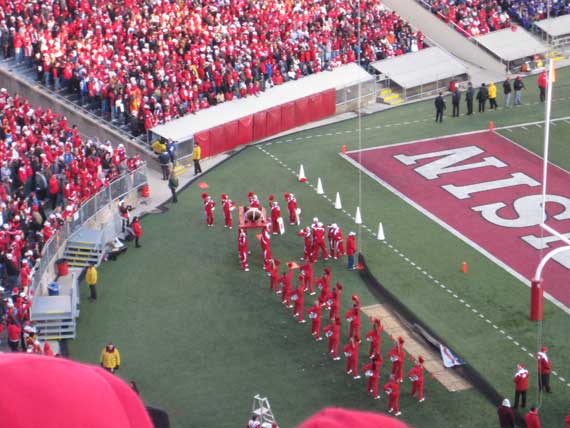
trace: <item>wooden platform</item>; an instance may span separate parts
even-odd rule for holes
[[[390,310],[386,305],[379,304],[363,307],[362,311],[366,316],[380,319],[384,328],[386,333],[390,335],[395,339],[401,335],[405,341],[404,348],[406,352],[416,358],[421,355],[425,358],[424,368],[447,389],[452,392],[460,391],[472,388],[472,385],[460,376],[452,369],[445,368],[442,363],[440,355],[417,340],[410,334],[409,330],[402,325],[398,318]]]

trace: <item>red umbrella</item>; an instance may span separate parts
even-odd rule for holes
[[[300,428],[407,428],[406,424],[396,419],[380,414],[375,413],[350,410],[339,408],[326,408],[311,417],[299,425]]]
[[[51,428],[153,428],[152,423],[143,404],[135,392],[121,379],[98,367],[83,364],[64,359],[39,355],[21,354],[1,354],[0,359],[0,396],[7,398],[0,401],[0,411],[3,426],[14,428],[30,428],[34,427]]]

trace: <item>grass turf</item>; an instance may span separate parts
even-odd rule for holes
[[[220,227],[221,207],[216,212],[218,226],[211,231],[204,226],[199,189],[193,186],[180,194],[180,203],[165,214],[144,217],[143,249],[132,249],[118,260],[100,268],[100,298],[97,303],[83,305],[79,326],[79,338],[71,344],[72,358],[95,363],[100,349],[110,339],[117,344],[125,359],[120,375],[138,381],[145,399],[170,411],[175,427],[236,426],[246,420],[254,393],[267,394],[282,427],[292,426],[327,404],[385,412],[386,400],[375,402],[366,398],[364,380],[355,382],[343,375],[344,362],[332,362],[323,354],[327,345],[311,343],[308,325],[298,326],[268,290],[268,278],[263,274],[257,241],[250,235],[252,273],[239,272],[234,234]],[[516,362],[534,363],[519,347],[535,352],[537,326],[527,321],[529,291],[523,284],[367,177],[362,177],[362,202],[358,197],[358,171],[337,155],[343,143],[349,150],[358,148],[355,119],[286,137],[261,147],[295,171],[303,162],[310,181],[322,176],[325,191],[332,199],[338,190],[350,215],[360,203],[364,222],[373,229],[383,221],[389,242],[453,291],[448,294],[363,229],[358,243],[375,275],[410,308],[463,355],[505,396],[512,398],[512,375]],[[203,177],[216,197],[224,191],[240,203],[251,189],[263,199],[289,191],[296,193],[305,221],[316,215],[324,221],[339,223],[347,234],[353,222],[308,186],[297,183],[295,176],[258,148],[251,148]],[[453,120],[447,117],[442,125],[433,123],[433,102],[419,103],[362,118],[362,148],[487,128],[490,119],[497,126],[542,120],[543,106],[535,103],[534,82],[529,79],[524,99],[532,104]],[[452,394],[427,378],[428,401],[418,406],[404,392],[401,402],[404,420],[417,427],[486,427],[495,422],[494,408],[473,390]],[[563,358],[570,350],[566,338],[567,315],[549,303],[545,307],[544,341],[550,345],[555,368],[562,375],[570,374],[570,363]],[[356,275],[333,262],[333,278],[344,283],[343,310],[348,309],[351,294],[358,293],[364,306],[376,301]],[[540,414],[545,426],[559,425],[565,408],[566,385],[553,378],[554,394],[545,398]],[[569,116],[570,72],[559,70],[553,116]],[[273,241],[273,253],[283,261],[300,255],[302,240],[289,232]],[[552,159],[564,166],[567,161],[563,123],[553,129]],[[539,128],[531,128],[533,137],[518,129],[505,135],[533,150],[539,150]],[[455,293],[493,321],[489,325],[451,295]],[[469,261],[469,275],[460,274],[461,260]],[[517,347],[505,337],[510,335],[521,344]],[[390,347],[384,337],[383,354]],[[530,402],[537,394],[530,389]],[[381,379],[386,380],[387,363]]]

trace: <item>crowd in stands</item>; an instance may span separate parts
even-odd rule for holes
[[[68,124],[66,118],[51,111],[30,105],[28,101],[17,94],[11,96],[3,87],[0,91],[0,299],[0,341],[4,328],[8,330],[9,339],[17,336],[18,329],[24,331],[30,318],[30,287],[36,260],[41,256],[43,246],[66,221],[71,221],[79,206],[100,189],[122,174],[137,168],[142,163],[138,157],[128,157],[123,146],[114,149],[109,142],[104,143],[83,139],[76,128]]]
[[[0,20],[1,54],[37,67],[38,79],[48,86],[78,93],[81,103],[100,111],[106,119],[129,125],[135,136],[160,123],[225,101],[259,94],[267,88],[357,60],[359,53],[363,64],[421,49],[424,35],[415,31],[396,14],[385,9],[381,0],[320,0],[285,1],[281,0],[191,0],[182,2],[171,0],[158,2],[150,0],[66,0],[60,1],[0,0]],[[361,5],[359,27],[357,3]],[[358,44],[358,26],[360,30],[362,43]]]
[[[547,0],[420,0],[430,5],[432,12],[436,13],[439,17],[447,22],[454,24],[456,29],[468,37],[482,35],[511,26],[512,21],[520,23],[524,28],[530,29],[535,21],[547,18]],[[554,17],[570,13],[570,0],[555,0],[550,2],[550,16]]]

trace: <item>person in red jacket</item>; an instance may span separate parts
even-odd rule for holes
[[[540,420],[538,416],[538,409],[534,406],[532,406],[530,410],[525,416],[524,421],[525,419],[526,428],[540,428],[541,426]]]
[[[340,334],[340,330],[341,320],[337,317],[328,325],[323,329],[325,335],[328,339],[328,353],[333,355],[333,360],[337,361],[340,360],[340,356],[338,356],[338,349]]]
[[[311,320],[311,334],[316,341],[322,341],[321,332],[321,327],[322,311],[321,306],[317,300],[314,305],[308,310],[308,315]]]
[[[302,261],[311,259],[312,251],[312,244],[311,231],[310,227],[307,227],[296,234],[304,238],[304,252],[302,257],[300,258]]]
[[[224,221],[225,223],[224,227],[231,230],[233,226],[232,219],[232,212],[235,208],[235,203],[230,199],[229,199],[227,194],[222,194],[221,197],[222,208],[224,216]]]
[[[58,199],[58,195],[60,190],[59,182],[57,177],[54,173],[49,179],[48,181],[49,193],[49,198],[50,196],[52,210],[55,210],[57,203]]]
[[[299,283],[297,287],[293,292],[291,298],[293,302],[293,317],[297,318],[299,323],[306,323],[306,320],[304,318],[304,296],[305,288],[302,274],[298,276]]]
[[[370,342],[369,359],[372,359],[376,355],[380,355],[381,337],[381,332],[383,331],[383,327],[379,319],[373,319],[373,325],[372,329],[367,332],[365,337],[368,342]]]
[[[400,416],[401,414],[399,407],[400,386],[398,381],[391,376],[389,382],[385,384],[383,389],[388,395],[388,412],[391,413],[395,412],[395,416]]]
[[[358,373],[358,350],[359,346],[357,341],[353,338],[350,338],[348,344],[343,347],[343,354],[347,357],[346,368],[346,374],[348,375],[352,374],[354,379],[360,379],[360,375]]]
[[[374,355],[371,361],[363,367],[363,371],[365,375],[368,379],[367,386],[367,394],[372,396],[375,400],[380,399],[379,389],[378,385],[381,365],[383,360],[380,354],[376,354],[378,355]]]
[[[346,242],[346,253],[348,257],[348,269],[355,269],[354,260],[354,256],[357,250],[356,245],[355,236],[355,232],[351,231],[348,235]]]
[[[283,274],[278,282],[283,284],[281,290],[276,293],[281,295],[281,303],[288,307],[293,307],[290,305],[291,291],[291,284],[292,276],[294,272],[294,268],[291,262],[287,262],[287,266],[290,270],[288,272]]]
[[[405,355],[403,348],[404,340],[402,337],[398,337],[398,341],[394,346],[389,352],[388,355],[392,364],[391,372],[391,376],[396,382],[401,382],[403,378],[403,367],[404,359],[403,355]]]
[[[276,235],[280,234],[279,220],[281,217],[281,213],[280,208],[278,202],[274,200],[274,196],[270,194],[269,198],[271,213],[270,212],[271,221],[271,225],[272,235]]]
[[[270,289],[275,292],[279,291],[279,272],[280,260],[278,259],[273,259],[271,263],[270,278]]]
[[[287,193],[287,191],[284,195],[285,201],[286,199],[289,215],[289,220],[291,225],[298,224],[298,211],[297,213],[298,208],[296,199],[292,193]]]
[[[330,290],[331,272],[329,268],[325,267],[321,276],[315,282],[318,290],[320,290],[319,301],[322,305],[324,305]]]
[[[412,383],[412,388],[411,395],[415,397],[416,391],[418,394],[418,399],[421,404],[425,400],[423,392],[423,386],[424,378],[423,367],[424,359],[422,356],[418,356],[418,361],[410,371],[409,370],[408,376]]]
[[[570,428],[570,410],[567,415],[565,417],[565,428]]]
[[[329,309],[329,319],[334,319],[339,317],[340,302],[340,298],[342,290],[342,286],[338,281],[335,287],[332,291],[327,297],[325,302]]]
[[[204,192],[202,195],[207,226],[209,227],[213,227],[214,223],[214,218],[215,202],[208,194]]]
[[[547,346],[542,346],[540,350],[537,355],[538,368],[539,378],[539,391],[545,390],[547,393],[551,393],[551,389],[550,387],[549,380],[551,369],[551,363],[547,354],[548,350]]]
[[[546,70],[539,74],[539,75],[537,79],[537,83],[539,90],[539,97],[541,102],[544,102],[546,97],[546,90],[548,86],[548,79],[547,72]]]
[[[244,229],[240,228],[238,234],[238,254],[241,265],[242,270],[246,272],[249,271],[248,260],[249,248],[247,235]]]
[[[21,338],[21,327],[16,323],[9,323],[7,329],[8,340],[8,344],[12,352],[18,352],[19,350]]]
[[[325,243],[325,229],[324,225],[315,218],[316,222],[315,221],[311,227],[312,231],[311,233],[313,238],[312,247],[312,256],[314,260],[318,260],[319,252],[322,252],[323,258],[325,261],[328,260],[328,252]]]
[[[135,239],[135,247],[140,248],[141,246],[139,242],[139,241],[142,236],[142,228],[141,228],[138,216],[135,216],[132,222],[131,227],[132,228]]]
[[[360,337],[360,307],[357,295],[353,295],[352,298],[354,302],[352,309],[345,313],[344,317],[349,323],[349,338],[354,338],[359,344],[361,340]]]
[[[521,402],[521,406],[524,408],[526,405],[526,398],[528,387],[529,373],[523,364],[517,364],[517,370],[514,376],[513,382],[515,383],[515,392],[514,409],[517,409],[519,404],[519,399]]]
[[[307,260],[304,264],[300,266],[301,271],[304,279],[305,287],[309,292],[311,296],[316,294],[313,287],[313,263],[311,260]]]

